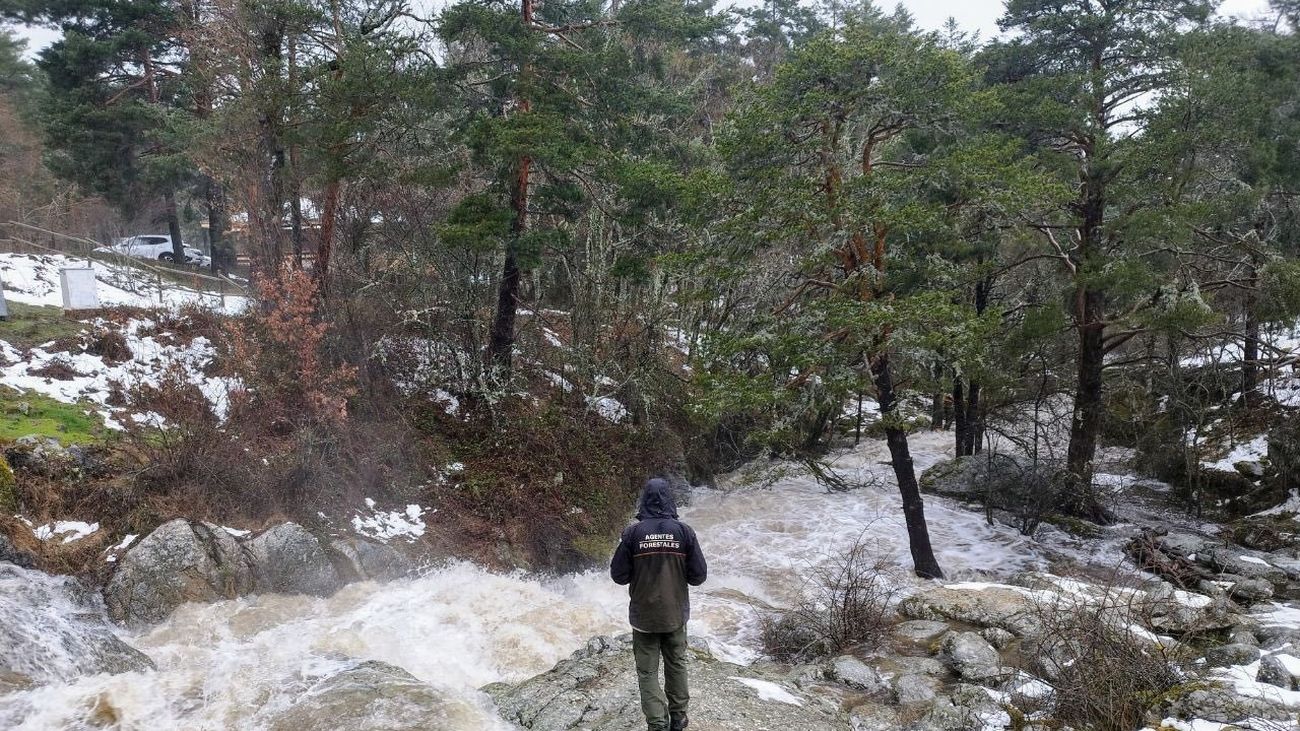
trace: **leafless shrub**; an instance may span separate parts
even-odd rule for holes
[[[125,362],[132,359],[133,355],[125,337],[119,329],[108,327],[99,327],[91,333],[86,348],[87,352],[102,357],[106,362],[113,363]]]
[[[29,369],[28,374],[36,375],[55,380],[70,380],[85,375],[80,372],[67,360],[61,357],[56,357],[49,360],[46,364],[39,367]]]
[[[1034,611],[1042,632],[1028,643],[1028,667],[1052,688],[1046,703],[1054,720],[1071,727],[1108,731],[1128,731],[1144,726],[1149,715],[1178,696],[1198,686],[1202,672],[1195,663],[1196,655],[1186,644],[1158,636],[1151,628],[1160,626],[1160,619],[1180,610],[1175,601],[1125,585],[1125,578],[1117,572],[1106,584],[1081,590],[1075,585],[1066,586],[1062,592],[1043,591]]]
[[[805,662],[814,658],[838,652],[854,645],[879,642],[890,626],[889,619],[897,589],[888,561],[876,554],[872,545],[860,536],[848,549],[812,569],[806,582],[802,599],[789,609],[775,612],[764,619],[761,639],[768,654],[783,662]]]

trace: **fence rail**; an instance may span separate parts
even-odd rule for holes
[[[164,266],[152,261],[123,254],[93,240],[59,232],[17,221],[8,221],[9,233],[0,242],[16,253],[37,253],[56,254],[86,260],[88,265],[98,262],[110,268],[119,281],[112,285],[140,294],[139,287],[142,281],[148,281],[156,289],[158,300],[162,303],[168,290],[181,292],[217,295],[223,302],[226,296],[248,296],[249,292],[246,286],[224,275],[215,276],[180,267]],[[42,244],[32,239],[50,236],[50,245]]]

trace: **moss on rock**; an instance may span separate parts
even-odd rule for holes
[[[13,470],[4,456],[0,454],[0,512],[12,513],[18,510],[17,485],[16,478]]]

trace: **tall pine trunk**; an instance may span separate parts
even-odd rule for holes
[[[1241,396],[1241,406],[1252,407],[1259,403],[1259,389],[1260,325],[1257,311],[1258,307],[1256,289],[1258,282],[1258,273],[1253,261],[1250,265],[1243,306],[1244,327]]]
[[[909,539],[909,547],[917,576],[923,578],[944,578],[933,552],[924,513],[924,507],[905,431],[891,424],[897,403],[888,353],[882,353],[872,362],[872,376],[877,389],[882,421],[885,425],[886,440],[903,504],[904,517]]]
[[[171,240],[174,264],[183,265],[186,261],[181,228],[174,192],[168,192],[164,198],[165,212],[169,234]]]
[[[953,407],[954,438],[955,454],[959,457],[969,454],[965,449],[969,427],[968,416],[968,408],[966,403],[963,379],[959,376],[954,374],[951,396]]]
[[[506,247],[494,318],[490,331],[488,352],[491,365],[497,370],[499,376],[508,375],[511,370],[515,337],[515,324],[521,281],[521,272],[518,260],[519,242],[527,230],[527,221],[531,159],[527,154],[519,158],[511,191],[511,205],[514,212],[509,239]],[[526,28],[533,24],[533,0],[520,0],[521,18]],[[518,105],[520,113],[527,114],[531,107],[528,99],[520,99]],[[523,74],[529,70],[525,64]]]
[[[1105,353],[1105,292],[1089,283],[1096,262],[1100,260],[1106,199],[1103,175],[1093,168],[1095,150],[1090,146],[1085,154],[1081,182],[1082,195],[1076,206],[1079,215],[1078,244],[1070,259],[1075,279],[1074,308],[1073,318],[1078,340],[1074,402],[1067,456],[1067,468],[1075,478],[1076,488],[1070,499],[1074,504],[1069,507],[1074,514],[1095,518],[1105,514],[1091,490],[1093,463],[1103,420],[1103,373]]]
[[[233,256],[227,253],[226,244],[226,231],[228,227],[228,214],[224,187],[217,180],[209,179],[205,190],[208,214],[210,269],[215,276],[227,268]]]
[[[968,387],[968,394],[966,403],[967,417],[967,428],[963,445],[963,453],[967,455],[979,454],[981,450],[984,432],[984,409],[981,400],[981,385],[977,382],[971,382]]]
[[[317,244],[317,254],[314,272],[318,285],[318,290],[322,298],[327,296],[329,266],[332,254],[332,244],[337,223],[341,182],[335,178],[330,180],[326,187]]]
[[[509,240],[507,242],[495,313],[489,339],[489,355],[491,363],[501,374],[508,374],[512,367],[512,359],[515,336],[515,324],[521,280],[521,272],[518,261],[518,244],[527,229],[528,184],[530,160],[526,156],[521,161],[510,200],[514,211]]]

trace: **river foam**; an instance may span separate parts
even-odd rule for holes
[[[311,683],[361,660],[378,660],[401,667],[450,697],[450,726],[468,731],[507,729],[479,688],[494,681],[516,682],[546,670],[595,635],[626,631],[626,593],[601,571],[559,577],[492,573],[469,563],[452,563],[416,577],[383,584],[367,582],[350,585],[330,598],[268,595],[180,608],[165,622],[148,631],[122,637],[154,660],[158,670],[59,681],[0,697],[0,727],[26,731],[98,728],[87,720],[106,709],[118,729],[263,729]],[[799,466],[773,464],[784,471],[770,481],[731,475],[714,490],[698,490],[682,516],[696,528],[711,567],[709,583],[694,592],[693,634],[707,641],[716,655],[742,664],[757,658],[758,619],[764,606],[788,604],[810,568],[861,536],[899,569],[899,581],[909,583],[907,541],[884,443],[872,440],[836,459],[839,474],[870,487],[831,494]],[[1047,564],[1038,546],[1007,528],[987,525],[983,516],[937,499],[927,499],[927,514],[939,561],[950,576],[998,577]],[[912,438],[918,472],[947,455],[951,434],[925,433]]]

